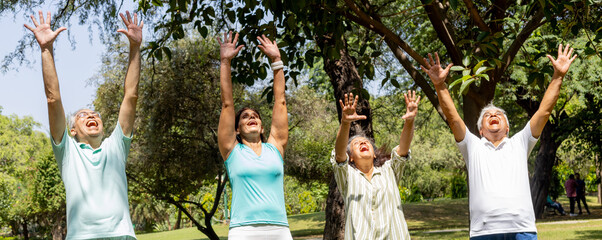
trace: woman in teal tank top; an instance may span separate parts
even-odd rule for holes
[[[233,99],[231,75],[231,61],[245,45],[237,46],[238,33],[233,37],[231,32],[224,35],[223,43],[219,38],[220,48],[220,79],[222,106],[218,130],[218,143],[220,151],[225,163],[233,193],[232,200],[229,239],[292,239],[288,225],[284,203],[283,180],[283,160],[284,152],[288,139],[288,120],[285,96],[285,82],[282,62],[277,44],[264,36],[256,37],[260,43],[259,48],[270,60],[274,76],[274,83],[273,88],[274,102],[271,130],[266,144],[263,133],[262,119],[256,110],[249,108],[243,108],[235,114]]]

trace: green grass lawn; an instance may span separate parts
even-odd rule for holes
[[[429,202],[403,204],[403,209],[412,238],[421,240],[432,239],[468,239],[468,204],[467,199],[455,199],[451,200],[437,200]],[[555,215],[548,215],[537,223],[538,233],[539,238],[549,240],[602,239],[602,207],[596,203],[597,197],[587,197],[589,207],[593,214],[574,217]],[[292,235],[297,239],[321,239],[324,223],[324,212],[289,216],[288,218]],[[139,240],[161,240],[165,239],[176,240],[193,240],[208,239],[194,227],[172,231],[137,235]],[[228,225],[218,224],[213,227],[222,239],[227,239]],[[569,206],[567,197],[561,197],[559,201],[568,212]]]

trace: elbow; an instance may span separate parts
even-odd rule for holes
[[[133,94],[133,93],[131,94],[127,94],[124,96],[124,100],[126,100],[136,102],[138,99],[138,94]]]
[[[61,102],[61,101],[60,97],[47,97],[47,104],[49,105],[53,105],[60,104]]]
[[[275,100],[275,105],[287,106],[286,105],[286,101],[284,97],[281,99]]]
[[[226,109],[234,107],[233,106],[233,102],[229,101],[222,101],[222,109]]]

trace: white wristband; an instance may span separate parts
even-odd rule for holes
[[[275,70],[283,69],[284,67],[283,63],[282,61],[278,61],[271,64],[271,66],[272,70],[276,71]]]

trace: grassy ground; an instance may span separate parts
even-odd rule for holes
[[[403,208],[412,239],[424,240],[429,239],[468,239],[468,206],[467,199],[458,199],[456,200],[437,200],[428,202],[404,204]],[[538,221],[537,225],[539,238],[549,240],[602,239],[602,209],[598,203],[596,197],[587,197],[592,215],[582,215],[575,217],[546,214],[545,218]],[[324,212],[317,213],[289,216],[290,229],[295,239],[321,239],[324,223]],[[185,240],[197,240],[206,239],[203,234],[194,228],[188,228],[174,231],[137,235],[139,240],[157,240],[162,239]],[[222,239],[226,239],[228,227],[220,224],[214,227],[217,233]],[[559,201],[568,212],[569,206],[567,197],[561,197]]]

